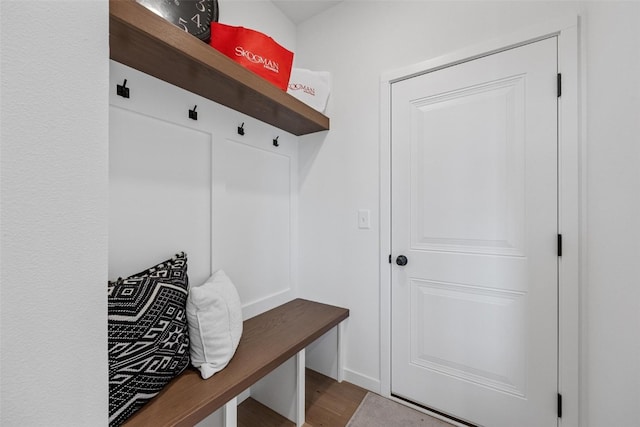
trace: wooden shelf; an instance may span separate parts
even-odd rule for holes
[[[296,135],[303,135],[329,129],[329,118],[236,63],[208,45],[178,28],[132,0],[110,0],[110,58],[150,75]]]

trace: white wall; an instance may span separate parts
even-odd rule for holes
[[[1,341],[0,424],[8,426],[84,426],[107,424],[107,352],[106,329],[108,108],[108,3],[104,1],[80,2],[27,2],[3,0],[0,4],[1,39],[1,187],[0,264],[1,298],[0,307]]]
[[[582,314],[582,412],[588,415],[589,426],[638,425],[640,414],[638,407],[640,376],[638,281],[634,270],[639,258],[638,141],[638,95],[640,16],[639,3],[513,2],[457,2],[414,1],[361,2],[348,0],[298,26],[297,55],[299,66],[331,72],[333,85],[327,113],[331,118],[331,130],[325,135],[311,135],[300,138],[300,245],[299,278],[302,295],[351,308],[347,341],[347,379],[374,390],[380,385],[379,248],[379,80],[381,74],[473,45],[567,13],[579,14],[586,18],[587,134],[583,144],[586,151],[586,204],[582,214],[588,221],[586,240],[586,275],[581,282]],[[372,230],[358,230],[356,216],[360,207],[372,210]]]
[[[587,331],[584,349],[587,399],[585,404],[590,426],[640,426],[640,300],[640,280],[638,274],[640,252],[640,79],[640,2],[625,3],[589,3],[587,11],[587,83],[586,87],[587,105],[586,128],[587,134],[586,169],[587,202],[586,279],[582,285],[587,295],[583,316]]]
[[[237,26],[241,26],[262,32],[270,36],[278,43],[287,49],[295,53],[296,49],[296,26],[269,0],[219,0],[219,22],[229,25]]]

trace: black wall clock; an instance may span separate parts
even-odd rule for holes
[[[217,0],[137,0],[137,2],[180,28],[206,42],[210,40],[210,23],[218,21],[219,12]]]

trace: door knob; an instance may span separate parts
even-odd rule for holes
[[[396,259],[396,264],[400,266],[405,266],[408,262],[408,261],[407,257],[403,255],[399,255]]]

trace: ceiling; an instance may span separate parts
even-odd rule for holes
[[[340,3],[343,0],[272,0],[275,6],[281,10],[294,24],[298,24]]]

